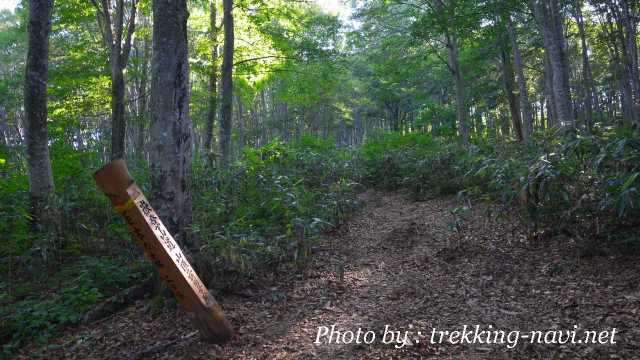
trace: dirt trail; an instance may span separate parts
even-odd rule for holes
[[[133,359],[420,359],[558,359],[562,358],[625,359],[640,358],[640,264],[636,258],[620,256],[580,258],[572,239],[527,240],[516,222],[493,219],[483,206],[472,207],[457,233],[449,228],[454,218],[450,211],[458,205],[452,200],[410,201],[398,194],[368,192],[362,196],[366,207],[355,217],[324,240],[304,276],[287,276],[288,281],[239,294],[218,296],[239,333],[237,338],[222,347],[203,343],[181,312],[175,310],[154,317],[144,311],[144,304],[138,304],[99,323],[70,330],[67,335],[46,349],[23,354],[24,358]],[[589,330],[618,329],[615,345],[548,345],[530,344],[522,338],[513,350],[505,345],[470,344],[429,344],[431,329],[460,330],[465,324],[506,330],[522,330],[573,329],[574,324]],[[341,330],[376,331],[376,342],[371,345],[313,345],[319,327],[332,325]],[[412,331],[411,342],[400,349],[379,343],[386,324],[397,330]],[[419,330],[427,337],[417,336]]]

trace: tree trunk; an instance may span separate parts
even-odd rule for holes
[[[236,98],[237,108],[237,127],[238,149],[237,154],[240,155],[243,148],[245,144],[245,131],[244,112],[244,108],[241,96],[240,97],[237,93],[235,97]]]
[[[46,214],[51,211],[54,187],[48,144],[47,105],[48,59],[49,38],[53,5],[53,0],[29,0],[28,27],[28,46],[25,72],[24,95],[24,105],[26,120],[26,147],[29,184],[31,222],[38,231],[47,225]]]
[[[230,160],[231,134],[233,114],[233,81],[232,77],[233,73],[234,32],[233,15],[233,0],[223,0],[224,18],[224,39],[223,60],[221,72],[222,78],[222,94],[221,109],[220,132],[221,166],[224,168],[228,167]]]
[[[618,84],[620,95],[620,109],[624,120],[628,121],[632,124],[636,123],[638,117],[633,108],[633,91],[630,78],[631,72],[628,68],[629,61],[626,49],[623,33],[619,19],[614,27],[612,15],[616,15],[617,8],[611,7],[612,14],[607,14],[606,19],[603,25],[603,33],[609,41],[607,48],[611,59],[611,63],[614,64],[615,74],[618,80]],[[610,112],[609,118],[615,118],[615,111],[613,106],[609,106]],[[612,99],[615,95],[611,94],[610,98],[610,105],[614,105]]]
[[[217,0],[210,0],[210,39],[212,43],[211,54],[212,67],[211,68],[209,88],[209,105],[206,128],[205,139],[205,149],[208,154],[210,154],[212,150],[213,136],[213,131],[217,112],[218,102],[217,82],[218,64],[218,46],[217,39],[218,35],[217,18]]]
[[[112,117],[111,160],[123,158],[125,153],[125,138],[126,130],[125,107],[124,101],[125,93],[125,85],[123,69],[119,64],[114,64],[111,75],[111,97]]]
[[[572,119],[570,91],[568,85],[568,69],[566,55],[562,39],[561,14],[557,11],[557,0],[549,0],[550,6],[548,8],[542,0],[531,0],[534,15],[542,33],[545,51],[548,55],[548,66],[550,66],[552,73],[553,92],[555,113],[558,117],[554,119],[559,125],[564,125],[573,123]]]
[[[544,63],[544,79],[545,95],[547,106],[547,127],[550,128],[554,127],[558,125],[554,93],[553,86],[553,70],[549,62],[549,55],[545,52],[543,61]]]
[[[189,111],[189,81],[187,31],[187,20],[188,16],[186,0],[153,0],[153,15],[154,19],[151,96],[151,136],[150,157],[151,189],[153,193],[153,205],[171,233],[175,235],[180,244],[189,247],[187,230],[191,222],[191,203],[188,191],[187,178],[191,147]]]
[[[588,49],[586,41],[584,22],[582,11],[582,1],[578,1],[574,6],[574,17],[578,27],[581,44],[583,68],[584,97],[585,115],[585,123],[587,131],[591,133],[594,120],[593,119],[593,109],[594,99],[597,95],[594,85],[588,54]]]
[[[638,15],[633,5],[637,6],[637,1],[622,0],[621,3],[622,17],[622,21],[624,28],[625,47],[628,59],[629,76],[634,94],[634,110],[640,102],[640,78],[638,58],[637,35]]]
[[[139,98],[138,121],[138,138],[136,144],[138,155],[142,157],[144,155],[145,143],[145,125],[147,117],[148,107],[148,98],[149,94],[147,93],[148,81],[149,59],[150,51],[149,46],[150,42],[148,36],[143,39],[144,45],[144,50],[141,72],[141,79],[138,94]]]
[[[459,52],[457,40],[454,36],[448,35],[446,37],[446,44],[448,55],[448,61],[449,69],[454,78],[456,90],[456,107],[458,127],[462,142],[465,144],[469,144],[469,130],[467,121],[468,113],[465,103],[465,91],[464,78],[461,72],[458,53]]]
[[[516,97],[514,93],[515,85],[515,75],[508,55],[506,51],[502,49],[501,54],[503,78],[503,84],[505,89],[505,93],[508,103],[511,115],[514,132],[518,142],[523,142],[524,139],[520,115],[520,111]]]
[[[102,0],[98,4],[98,0],[94,0],[93,3],[96,9],[97,18],[105,45],[109,54],[108,59],[111,72],[111,109],[112,113],[111,148],[111,160],[123,158],[125,153],[126,120],[125,115],[125,88],[124,69],[127,65],[132,43],[137,7],[137,0],[131,0],[126,37],[123,38],[125,28],[124,19],[125,7],[124,0],[118,0],[114,10],[109,0]]]
[[[528,141],[533,128],[531,105],[529,101],[528,91],[521,57],[517,40],[517,34],[512,21],[510,17],[508,19],[508,32],[511,44],[511,45],[519,90],[520,108],[522,115],[522,135],[524,141]]]

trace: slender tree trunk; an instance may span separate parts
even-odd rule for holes
[[[257,131],[259,127],[258,120],[258,97],[254,96],[252,100],[250,109],[251,125],[251,134],[250,145],[256,147],[260,146]]]
[[[514,93],[515,85],[515,77],[512,65],[509,60],[509,56],[505,50],[501,50],[501,54],[503,79],[503,83],[512,119],[513,128],[518,142],[523,142],[524,139],[520,115],[520,111],[516,97]]]
[[[533,128],[531,105],[529,99],[528,90],[521,57],[517,40],[517,34],[510,16],[508,19],[508,32],[511,44],[519,91],[520,107],[522,115],[522,135],[524,141],[528,141]]]
[[[187,178],[191,147],[189,111],[189,79],[187,33],[187,20],[188,16],[186,0],[153,0],[153,45],[151,99],[151,135],[150,158],[151,186],[153,194],[153,206],[171,233],[176,235],[176,239],[183,245],[189,246],[187,230],[191,223],[191,204],[187,184]]]
[[[218,44],[217,39],[218,35],[217,18],[217,0],[210,0],[210,39],[212,43],[211,54],[212,67],[211,67],[209,87],[209,106],[207,118],[205,138],[205,148],[207,153],[211,153],[213,140],[213,131],[217,112],[218,102],[217,81],[218,83]]]
[[[499,116],[500,116],[500,122],[501,134],[503,139],[506,139],[509,134],[510,126],[509,127],[509,122],[506,116],[501,112]]]
[[[128,22],[126,26],[126,37],[124,32],[125,28],[124,20],[125,4],[124,0],[117,0],[115,9],[112,8],[110,0],[94,0],[93,3],[96,9],[97,18],[105,45],[109,55],[108,59],[111,72],[111,109],[112,113],[111,148],[111,160],[123,158],[125,153],[126,120],[125,115],[125,87],[124,70],[128,62],[133,36],[138,0],[131,0]]]
[[[147,121],[148,105],[148,77],[150,53],[150,42],[148,36],[143,39],[144,46],[143,51],[144,51],[141,69],[140,82],[138,93],[139,99],[138,122],[138,127],[137,151],[139,156],[143,156],[145,147],[145,125]]]
[[[26,121],[26,149],[29,184],[31,222],[35,230],[40,230],[47,225],[46,214],[51,211],[54,189],[54,185],[49,154],[48,142],[47,109],[48,53],[53,0],[29,0],[28,29],[28,46],[25,72],[24,95],[24,105]]]
[[[236,95],[237,111],[238,138],[238,154],[239,156],[245,144],[245,136],[246,128],[245,130],[244,108],[242,98],[238,95]]]
[[[124,157],[125,151],[125,138],[126,130],[125,107],[124,99],[125,97],[125,83],[123,69],[119,64],[115,64],[111,74],[111,97],[112,117],[111,160],[113,160]]]
[[[224,168],[228,167],[230,160],[231,134],[233,114],[233,81],[232,77],[233,73],[234,32],[233,15],[233,0],[223,0],[224,18],[223,17],[224,27],[224,39],[223,60],[221,72],[222,76],[222,92],[221,111],[220,132],[221,166]]]
[[[584,92],[585,120],[586,130],[591,133],[594,120],[593,114],[594,100],[597,95],[595,90],[588,53],[588,48],[586,40],[584,21],[582,13],[582,1],[577,1],[574,5],[574,17],[578,27],[581,44],[582,58]]]
[[[620,19],[616,20],[616,25],[614,26],[611,16],[607,16],[607,20],[603,26],[604,34],[609,40],[609,44],[608,48],[612,62],[617,76],[620,96],[619,102],[623,120],[629,121],[632,125],[638,122],[638,116],[634,110],[634,98],[631,77],[631,72],[629,68],[630,61],[627,52],[626,42],[624,40],[625,36],[622,27]],[[615,16],[618,9],[613,7],[610,9]]]
[[[260,90],[261,114],[261,128],[262,130],[260,136],[260,142],[261,146],[266,144],[269,140],[266,123],[267,118],[268,104],[266,98],[266,91],[263,89]]]
[[[556,111],[555,98],[554,93],[553,74],[553,70],[549,62],[549,56],[547,52],[545,52],[544,59],[544,78],[545,94],[547,106],[547,126],[550,128],[555,127],[559,125],[557,120],[558,118]]]
[[[458,53],[459,51],[457,39],[451,35],[446,35],[446,44],[448,55],[448,61],[449,69],[454,78],[456,91],[456,104],[457,122],[462,142],[465,144],[469,144],[468,112],[465,103],[465,89],[464,78],[461,72]]]

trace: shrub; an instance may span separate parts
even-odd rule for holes
[[[366,183],[384,189],[406,188],[417,198],[450,194],[460,191],[473,198],[497,203],[510,210],[516,209],[529,226],[533,235],[542,230],[549,230],[553,233],[567,232],[583,239],[599,238],[609,243],[634,244],[636,236],[620,236],[628,227],[635,228],[638,224],[640,195],[637,190],[640,179],[640,140],[632,135],[605,132],[592,136],[559,137],[551,133],[538,135],[528,144],[481,141],[464,149],[456,144],[446,144],[421,134],[402,135],[397,133],[380,135],[367,141],[362,148]]]
[[[212,170],[204,166],[194,168],[194,188],[198,195],[194,204],[194,231],[203,241],[203,252],[208,268],[208,277],[214,279],[217,286],[237,285],[239,280],[252,277],[258,269],[275,269],[293,263],[302,267],[310,253],[314,239],[322,231],[340,224],[357,206],[355,195],[357,187],[357,167],[349,150],[338,147],[333,141],[303,137],[298,141],[287,145],[278,140],[257,149],[245,149],[242,158],[225,171]]]

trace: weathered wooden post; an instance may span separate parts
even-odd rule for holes
[[[97,171],[94,175],[96,183],[110,199],[116,209],[123,217],[135,235],[138,244],[143,247],[145,253],[153,263],[162,278],[168,285],[188,313],[192,314],[196,326],[200,331],[203,338],[207,341],[217,343],[229,340],[233,334],[232,327],[225,317],[220,306],[209,292],[189,263],[180,248],[157,215],[139,188],[131,177],[123,160],[116,160]]]

